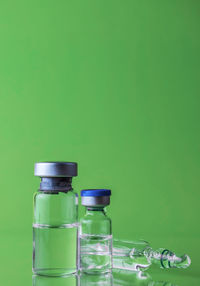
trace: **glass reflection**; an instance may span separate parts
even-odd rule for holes
[[[153,281],[151,277],[148,273],[143,272],[139,272],[135,273],[129,271],[125,271],[117,270],[118,271],[113,271],[113,285],[116,286],[120,286],[122,285],[127,286],[131,285],[138,286],[176,286],[176,285],[169,283],[171,282],[157,281]]]
[[[35,275],[33,275],[32,278],[32,286],[77,286],[78,284],[78,280],[76,276],[74,275],[63,277],[50,277]]]
[[[114,285],[113,282],[113,278],[111,273],[105,274],[86,274],[83,273],[79,275],[79,286],[110,286]]]
[[[105,274],[94,274],[96,275],[82,273],[78,276],[74,275],[63,277],[49,277],[34,275],[32,277],[33,282],[32,286],[177,286],[169,282],[161,281],[154,281],[149,274],[144,272],[140,272],[134,273],[134,272],[118,270],[114,270],[112,274],[111,273]]]

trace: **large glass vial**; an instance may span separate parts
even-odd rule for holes
[[[81,190],[82,205],[86,206],[86,213],[84,217],[80,220],[79,235],[79,267],[80,271],[91,274],[111,272],[112,266],[112,235],[111,220],[106,214],[105,207],[110,204],[110,199],[111,191],[106,189],[95,189],[91,190]]]
[[[72,177],[77,176],[77,164],[69,162],[42,162],[35,164],[35,176],[41,177],[40,188],[34,197],[34,210],[33,233],[33,272],[36,274],[48,276],[60,276],[75,273],[77,266],[77,254],[78,206],[78,199],[77,194],[73,192],[72,183]]]

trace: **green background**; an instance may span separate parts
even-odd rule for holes
[[[78,192],[83,188],[106,187],[112,189],[112,202],[108,212],[113,222],[113,232],[116,237],[129,239],[143,238],[151,242],[153,247],[167,247],[173,250],[191,255],[192,265],[188,270],[158,272],[172,281],[177,274],[182,276],[182,285],[198,285],[200,245],[199,209],[200,137],[199,129],[200,111],[200,39],[199,35],[200,23],[200,0],[123,0],[59,1],[1,0],[0,5],[0,147],[1,200],[0,217],[1,285],[31,285],[32,219],[32,197],[39,184],[39,179],[33,176],[33,167],[35,162],[48,160],[77,161],[79,165],[79,176],[74,181],[74,186]]]

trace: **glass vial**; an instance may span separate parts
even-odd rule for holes
[[[152,264],[157,265],[162,268],[180,268],[184,269],[190,266],[191,262],[190,258],[187,254],[179,255],[165,248],[160,248],[155,250],[151,248],[149,243],[145,241],[141,240],[135,241],[128,241],[113,239],[113,248],[112,252],[113,258],[113,268],[118,269],[134,271],[143,271],[149,268]]]
[[[77,176],[77,164],[69,162],[43,162],[35,164],[35,176],[41,177],[41,181],[39,190],[34,196],[34,210],[33,233],[33,272],[36,274],[48,276],[60,276],[77,272],[76,271],[77,265],[77,254],[78,206],[78,199],[77,194],[73,192],[72,183],[72,177]]]
[[[80,271],[87,273],[103,273],[110,272],[112,268],[112,235],[111,220],[106,214],[105,207],[110,204],[110,199],[111,191],[106,189],[95,189],[91,190],[81,190],[82,205],[86,207],[86,212],[84,217],[80,220],[79,233],[79,267]]]

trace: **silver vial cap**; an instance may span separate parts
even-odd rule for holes
[[[81,197],[81,203],[83,206],[92,207],[104,207],[109,205],[110,203],[110,197],[106,196],[96,197],[91,197],[87,196],[89,197],[83,196],[85,197]]]
[[[92,207],[104,207],[110,204],[110,200],[111,190],[105,189],[87,189],[81,191],[81,202],[83,206]]]
[[[77,176],[77,163],[73,162],[39,162],[35,164],[34,173],[35,176],[44,177],[72,177]]]

